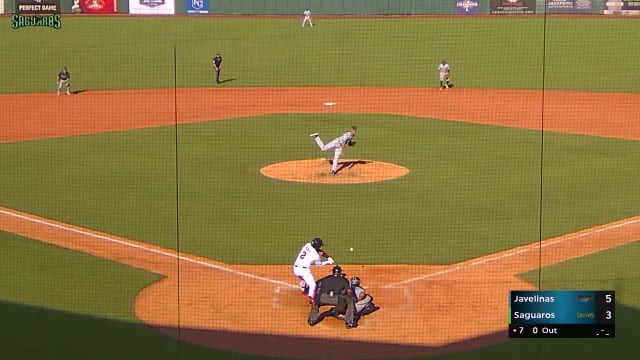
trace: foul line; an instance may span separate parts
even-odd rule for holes
[[[508,250],[492,255],[480,257],[475,260],[469,260],[455,264],[445,269],[432,273],[417,277],[412,278],[399,282],[387,284],[382,288],[391,288],[447,274],[468,269],[477,266],[486,264],[529,252],[532,250],[538,250],[542,248],[559,244],[568,241],[577,239],[581,237],[594,235],[595,234],[612,230],[618,228],[625,227],[640,222],[640,217],[635,217],[612,223],[606,225],[593,227],[576,233],[562,236],[544,241],[540,243],[530,244]]]
[[[219,262],[199,260],[192,256],[177,252],[174,253],[153,248],[151,244],[142,245],[136,244],[131,240],[124,239],[120,240],[110,235],[59,222],[4,208],[0,208],[0,213],[15,218],[65,231],[70,232],[120,245],[179,260],[244,277],[294,289],[298,287],[296,285],[236,270],[223,266]],[[382,286],[382,288],[392,288],[464,270],[529,252],[583,237],[624,227],[640,222],[640,217],[635,217],[624,220],[591,228],[538,243],[524,245],[495,254],[461,262],[439,271]]]
[[[296,288],[296,286],[291,284],[240,271],[235,270],[209,262],[196,259],[177,253],[173,253],[152,248],[148,246],[139,245],[125,240],[119,240],[106,234],[96,233],[77,227],[37,217],[34,215],[19,213],[15,211],[11,211],[0,208],[0,213],[16,218],[58,229],[106,241],[120,245],[129,247],[145,251],[158,255],[185,261],[205,267],[215,269],[221,271],[226,272],[256,280],[259,280],[278,285],[291,288]]]

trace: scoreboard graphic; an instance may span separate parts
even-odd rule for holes
[[[509,296],[509,338],[615,338],[615,291],[570,291],[510,291]]]

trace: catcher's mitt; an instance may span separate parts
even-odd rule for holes
[[[356,145],[356,141],[354,140],[349,140],[347,143],[348,146],[354,146]]]

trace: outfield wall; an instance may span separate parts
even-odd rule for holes
[[[491,9],[491,2],[500,0],[473,0],[469,1],[461,0],[208,0],[208,14],[231,15],[241,14],[254,15],[300,15],[305,8],[309,8],[315,16],[328,15],[464,15],[499,14]],[[606,0],[522,0],[531,2],[528,13],[542,14],[547,13],[570,13],[575,11],[570,8],[557,8],[563,4],[578,1],[582,3],[589,2],[592,10],[579,10],[584,14],[603,14]],[[175,0],[175,14],[186,14],[187,5],[195,0]],[[130,12],[130,5],[128,0],[118,0],[118,14],[126,14]],[[63,13],[70,13],[73,0],[60,0],[60,7]],[[15,8],[15,0],[3,0],[5,13],[13,13]],[[138,2],[143,0],[131,0]]]
[[[450,15],[457,14],[461,15],[486,14],[492,13],[490,7],[492,0],[473,0],[469,1],[459,0],[312,0],[208,0],[208,14],[255,14],[290,15],[301,14],[307,7],[316,15]],[[558,11],[547,11],[546,4],[554,0],[522,0],[529,3],[534,13],[540,14],[549,13]],[[588,0],[591,5],[591,13],[603,14],[605,0]],[[186,13],[187,4],[194,0],[177,0],[176,7],[176,13]]]

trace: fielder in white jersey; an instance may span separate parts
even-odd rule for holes
[[[335,263],[332,257],[321,249],[323,242],[321,238],[314,238],[311,242],[307,243],[302,247],[295,260],[293,267],[293,273],[300,281],[300,287],[303,294],[307,296],[311,304],[313,304],[316,287],[316,281],[310,269],[312,265],[318,266],[322,266]],[[322,261],[322,257],[327,258],[327,261]]]
[[[356,136],[357,130],[357,126],[353,125],[350,130],[326,144],[325,145],[319,136],[319,133],[314,133],[310,135],[316,142],[319,148],[323,151],[334,149],[334,154],[331,171],[331,175],[336,175],[338,168],[338,162],[343,152],[343,148],[346,146],[351,146],[355,145],[354,137]]]
[[[303,15],[304,17],[302,23],[302,27],[304,27],[307,22],[309,23],[310,27],[313,27],[313,24],[311,20],[311,12],[309,9],[305,9],[307,10],[304,10]]]
[[[438,67],[440,86],[440,90],[444,89],[448,89],[450,86],[449,81],[450,67],[446,61],[442,59],[442,62]]]

